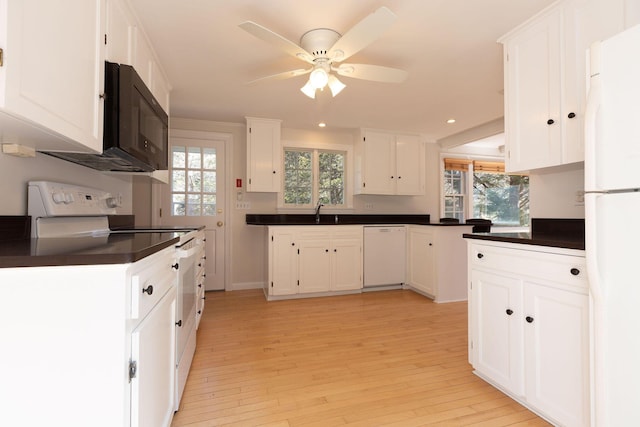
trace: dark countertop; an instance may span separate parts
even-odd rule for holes
[[[135,262],[174,244],[179,241],[180,234],[175,232],[123,233],[89,237],[57,238],[46,238],[36,239],[30,237],[30,216],[0,216],[0,268],[50,266],[120,264]]]
[[[553,247],[583,250],[585,249],[584,219],[561,219],[539,218],[531,220],[531,232],[515,233],[502,233],[498,232],[492,233],[477,233],[463,234],[463,238],[482,240]]]
[[[30,238],[0,241],[0,268],[50,266],[121,264],[135,262],[174,244],[179,241],[179,233],[164,232],[166,233],[126,233],[92,237],[54,238],[48,238],[34,239]]]
[[[459,226],[468,224],[446,222],[442,223],[434,223],[430,222],[430,215],[426,214],[320,214],[320,223],[316,223],[316,219],[314,214],[246,214],[246,224],[253,225],[271,226],[290,225],[379,225],[402,224],[440,226]],[[336,216],[338,220],[336,223]]]

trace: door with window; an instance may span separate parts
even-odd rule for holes
[[[160,224],[168,226],[205,226],[206,246],[206,271],[205,290],[225,290],[225,229],[226,225],[225,184],[225,146],[230,137],[229,135],[195,131],[173,131],[169,143],[169,185],[164,185],[161,197],[161,205]]]

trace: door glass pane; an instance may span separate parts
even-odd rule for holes
[[[206,215],[215,216],[217,212],[216,199],[217,183],[216,160],[217,162],[216,150],[212,148],[190,147],[177,146],[172,148],[171,165],[172,215],[177,216],[185,215],[190,216],[199,216]]]

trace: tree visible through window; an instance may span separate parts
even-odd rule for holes
[[[345,172],[344,168],[345,154],[341,152],[334,152],[317,150],[293,149],[285,149],[284,154],[284,205],[311,206],[319,201],[325,205],[344,205],[344,190]]]
[[[172,203],[171,216],[216,216],[216,148],[173,146],[171,154],[171,179]]]
[[[444,173],[444,187],[443,192],[444,216],[457,218],[462,222],[468,216],[464,214],[470,211],[470,217],[489,219],[495,224],[513,226],[529,226],[529,177],[525,175],[508,175],[504,173],[504,164],[499,162],[458,159],[444,159],[445,168]],[[472,176],[471,183],[466,179]],[[469,194],[473,197],[465,197]]]

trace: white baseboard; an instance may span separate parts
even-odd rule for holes
[[[234,283],[232,284],[230,289],[226,289],[231,291],[238,290],[260,289],[264,288],[264,283],[262,282],[243,282],[241,283]]]

